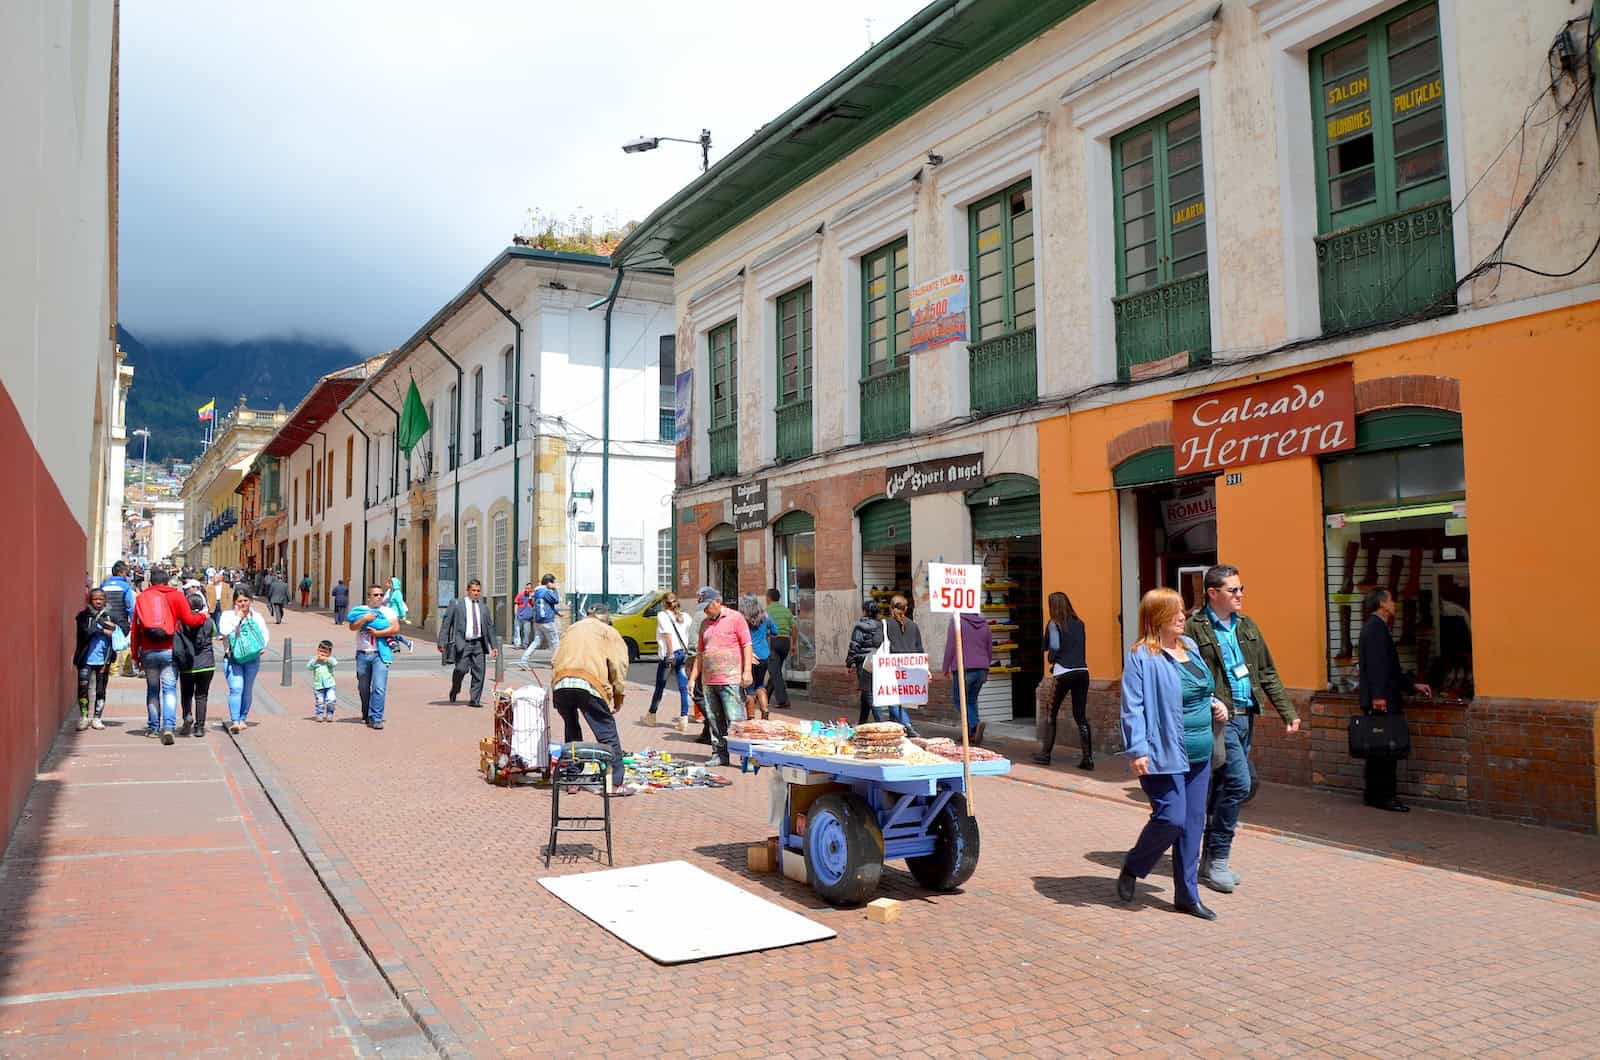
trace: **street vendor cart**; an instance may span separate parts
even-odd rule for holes
[[[765,766],[776,770],[784,788],[784,810],[779,827],[779,850],[804,856],[807,882],[818,896],[836,905],[856,905],[869,900],[877,890],[885,859],[904,859],[911,874],[929,890],[948,892],[958,888],[973,875],[980,855],[980,835],[977,819],[969,815],[962,762],[952,761],[934,764],[863,760],[842,756],[805,754],[783,749],[780,742],[729,738],[728,745],[747,771],[757,772]],[[1002,758],[965,763],[970,775],[1002,775],[1010,773],[1012,763]]]

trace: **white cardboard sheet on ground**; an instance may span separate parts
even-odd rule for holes
[[[836,937],[835,931],[744,890],[683,861],[676,861],[539,879],[541,885],[577,911],[660,964],[673,964],[794,945]],[[703,917],[683,915],[685,909],[715,909],[715,924],[709,924]]]

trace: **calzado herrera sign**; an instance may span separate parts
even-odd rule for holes
[[[1186,398],[1174,403],[1172,431],[1176,472],[1179,476],[1304,456],[1313,456],[1350,449],[1355,445],[1353,370],[1349,362],[1299,374]]]

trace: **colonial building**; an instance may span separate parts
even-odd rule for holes
[[[1270,717],[1257,730],[1267,779],[1359,789],[1359,766],[1344,753],[1363,589],[1387,585],[1402,600],[1401,655],[1442,694],[1413,713],[1419,749],[1406,773],[1412,796],[1483,813],[1593,829],[1596,819],[1595,707],[1600,677],[1562,633],[1570,560],[1555,542],[1596,515],[1596,330],[1600,325],[1600,222],[1588,22],[1565,0],[1004,0],[978,5],[934,2],[655,211],[615,252],[617,266],[674,269],[685,438],[678,448],[676,587],[784,591],[801,624],[793,670],[817,698],[854,699],[843,651],[863,598],[908,593],[937,659],[949,624],[926,611],[927,561],[982,563],[998,655],[980,704],[992,723],[1032,721],[1046,594],[1065,591],[1087,624],[1098,743],[1115,748],[1118,680],[1143,591],[1168,584],[1196,603],[1199,573],[1219,560],[1243,567],[1249,602],[1314,730],[1292,738]]]
[[[340,410],[356,433],[342,443],[330,428],[331,447],[336,500],[353,489],[366,498],[365,517],[353,528],[324,526],[322,539],[360,541],[368,581],[400,577],[415,622],[433,625],[445,604],[472,578],[480,579],[504,630],[509,628],[510,601],[521,585],[553,572],[567,594],[631,596],[657,587],[670,547],[673,316],[671,280],[658,272],[617,273],[605,257],[512,246],[501,253],[363,382]],[[396,443],[401,414],[411,383],[416,383],[432,426],[407,457]],[[609,531],[610,572],[601,571]],[[612,494],[609,515],[603,510],[607,486]],[[359,463],[352,480],[348,471],[352,454]],[[602,443],[609,415],[610,451]]]
[[[249,472],[261,450],[289,415],[280,408],[277,412],[254,410],[238,405],[216,423],[212,442],[196,461],[182,485],[184,539],[180,549],[183,564],[192,567],[242,568],[244,556],[237,487]]]

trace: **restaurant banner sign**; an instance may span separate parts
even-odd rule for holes
[[[959,490],[982,485],[984,476],[984,460],[982,452],[935,459],[889,468],[886,477],[885,496],[890,499]]]
[[[1353,369],[1349,362],[1224,390],[1199,394],[1174,402],[1172,429],[1175,471],[1180,476],[1306,456],[1314,456],[1351,449],[1355,444]]]
[[[908,293],[911,312],[910,353],[915,354],[956,342],[967,341],[968,297],[965,272],[957,271],[924,282],[911,288]]]

